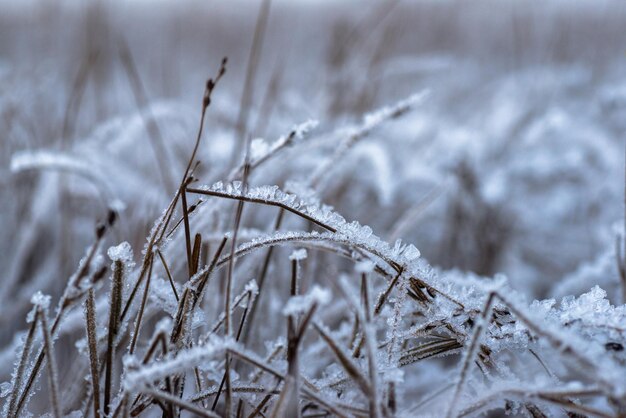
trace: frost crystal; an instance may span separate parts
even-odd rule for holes
[[[50,304],[51,297],[48,295],[44,295],[41,291],[37,291],[31,298],[31,303],[37,307],[43,310],[47,310]]]
[[[289,257],[290,260],[295,261],[301,261],[307,258],[307,250],[305,249],[297,249],[299,250],[294,250]]]
[[[247,292],[251,293],[253,295],[257,295],[259,291],[258,285],[256,281],[253,279],[249,281],[244,288],[244,293]]]
[[[117,246],[113,246],[108,249],[107,253],[110,259],[113,261],[130,262],[133,258],[133,252],[131,247],[128,242],[123,242]]]

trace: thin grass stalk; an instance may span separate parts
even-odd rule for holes
[[[258,281],[258,294],[256,303],[252,306],[249,317],[249,324],[246,328],[243,340],[244,344],[246,344],[251,334],[252,327],[257,309],[259,305],[263,287],[267,274],[274,249],[274,247],[269,247],[266,252]],[[282,223],[284,213],[284,209],[281,208],[278,212],[273,230],[278,231]]]
[[[278,94],[280,90],[283,73],[284,63],[279,61],[272,73],[272,74],[260,106],[255,126],[251,132],[256,137],[265,137],[265,135],[268,125],[272,118],[272,114],[276,103]]]
[[[300,340],[298,330],[298,318],[294,315],[287,316],[287,358],[288,366],[287,375],[281,396],[281,400],[284,396],[284,415],[296,418],[300,418],[299,397],[300,388],[299,375],[299,348]],[[294,297],[298,294],[299,266],[299,260],[293,259],[291,263],[292,267],[291,284],[291,296]],[[280,406],[282,403],[280,399],[274,410],[274,416],[279,413],[282,417],[283,412]]]
[[[189,277],[193,276],[192,258],[191,239],[191,234],[189,220],[188,208],[186,195],[186,191],[185,187],[192,180],[189,177],[185,182],[184,186],[181,186],[182,188],[180,193],[183,212],[183,220],[185,236],[185,244]]]
[[[172,217],[180,195],[181,189],[188,177],[195,160],[196,155],[201,141],[204,126],[206,111],[210,104],[213,91],[215,87],[226,71],[227,58],[223,58],[219,71],[215,79],[208,79],[206,85],[203,97],[200,121],[198,132],[194,146],[179,187],[174,197],[166,210],[149,241],[144,259],[142,263],[142,267],[138,278],[124,307],[120,320],[124,319],[134,299],[136,293],[147,271],[150,259],[153,255],[153,250],[156,244],[162,240],[165,234]]]
[[[77,298],[71,299],[67,297],[68,290],[76,288],[79,282],[86,277],[90,270],[92,261],[106,232],[113,226],[116,219],[115,213],[111,211],[108,216],[107,224],[99,224],[96,228],[96,240],[92,245],[84,262],[77,272],[74,277],[74,282],[68,284],[60,302],[57,312],[50,331],[51,335],[55,335],[61,320],[67,309]],[[39,373],[45,357],[45,351],[41,348],[35,362],[29,373],[29,376],[15,408],[14,415],[19,416],[21,410],[25,404],[31,389]],[[100,278],[106,270],[102,269],[94,274],[94,280]]]
[[[197,233],[194,239],[194,243],[192,251],[191,263],[192,269],[192,276],[195,275],[199,268],[200,256],[202,245],[202,239],[201,234]]]
[[[308,387],[311,384],[304,380],[305,385],[301,389],[305,395],[321,405],[328,411],[340,418],[348,418],[348,416],[338,409],[338,407],[325,400]],[[284,376],[279,372],[271,367],[262,363],[245,353],[238,350],[228,349],[230,353],[258,368],[261,369],[279,379],[284,381]]]
[[[271,0],[263,0],[256,20],[253,40],[247,65],[245,78],[236,125],[236,139],[240,141],[247,136],[247,127],[249,114],[252,103],[254,91],[254,83],[257,72],[258,65],[261,55],[269,14],[271,4]],[[233,166],[236,159],[239,154],[240,156],[242,142],[237,142],[231,157],[230,166]]]
[[[341,365],[349,376],[354,380],[357,385],[366,397],[373,396],[371,386],[366,378],[356,364],[353,362],[351,357],[347,356],[339,346],[323,327],[314,322],[313,325],[316,330],[329,347],[339,361]]]
[[[140,307],[138,311],[134,331],[132,336],[131,343],[129,348],[129,352],[131,355],[134,354],[135,349],[141,327],[142,320],[143,316],[146,306],[149,292],[150,288],[154,257],[152,257],[147,275],[146,281]]]
[[[460,349],[464,346],[455,339],[446,339],[446,340],[427,343],[414,348],[402,354],[399,359],[399,366],[405,366],[429,358],[445,353]]]
[[[113,360],[115,348],[115,337],[117,336],[120,319],[120,315],[122,299],[122,293],[124,278],[124,264],[118,260],[114,262],[114,270],[111,288],[110,305],[109,319],[107,339],[107,348],[105,360],[106,369],[105,370],[105,376],[104,397],[103,412],[105,416],[109,414],[110,408],[112,384]]]
[[[159,339],[161,343],[161,349],[164,357],[168,355],[168,348],[166,339],[164,334],[161,334],[161,338]],[[167,393],[173,393],[173,388],[171,380],[169,376],[165,376],[165,384]],[[174,408],[172,403],[169,403],[167,409],[168,415],[174,417],[175,415]],[[195,370],[197,376],[198,372],[197,367],[193,369]]]
[[[235,262],[235,258],[234,256],[236,249],[237,236],[243,212],[244,201],[238,201],[233,230],[233,237],[231,243],[230,253],[231,255],[228,265],[226,289],[225,302],[225,314],[226,312],[225,327],[226,335],[231,336],[232,331],[231,326],[230,309],[233,277]],[[247,184],[247,179],[249,171],[249,152],[246,150],[246,161],[242,185],[242,194],[246,194]]]
[[[402,274],[403,270],[401,268],[393,278],[386,288],[384,292],[380,295],[375,306],[373,314],[374,316],[378,316],[382,310],[387,299],[393,290],[396,286]],[[355,358],[361,357],[360,356],[365,343],[365,340],[362,336],[357,345],[354,346],[352,353],[352,357]]]
[[[85,307],[85,317],[90,367],[92,389],[93,403],[94,418],[100,418],[100,395],[99,372],[98,365],[99,363],[98,356],[96,322],[95,297],[95,293],[93,289],[89,289],[86,300]]]
[[[228,266],[225,294],[225,333],[228,339],[232,336],[230,307],[231,305],[231,298],[235,260],[234,256],[236,249],[237,236],[243,212],[244,202],[238,201],[233,230],[233,238],[231,242],[231,257]],[[232,402],[231,379],[230,372],[231,360],[228,351],[225,355],[226,395],[226,413],[228,417],[232,417]],[[249,140],[245,155],[245,166],[242,184],[242,193],[246,194],[248,176],[250,167],[249,162]]]
[[[181,300],[179,303],[172,330],[170,337],[170,344],[176,344],[179,340],[182,334],[183,334],[184,324],[187,319],[187,314],[189,313],[190,301],[194,299],[189,288],[185,288],[181,296]]]
[[[151,138],[150,144],[153,151],[158,172],[163,185],[168,193],[174,189],[174,185],[164,169],[169,163],[166,150],[164,146],[165,142],[162,134],[150,107],[146,91],[132,56],[132,54],[126,42],[121,38],[118,45],[121,60],[129,80],[137,108],[140,110],[140,114],[146,126],[147,131]]]
[[[374,315],[377,316],[381,312],[384,305],[391,292],[397,284],[401,276],[403,271],[401,269],[389,284],[385,290],[380,296],[377,301],[376,305],[374,309]]]
[[[164,332],[160,332],[154,335],[142,360],[142,364],[145,365],[153,358],[159,345],[161,346],[162,354],[164,357],[167,353],[167,337]],[[137,395],[135,399],[132,404],[134,407],[139,401],[142,395]],[[121,403],[117,407],[114,416],[118,415]],[[166,382],[166,386],[170,387],[169,381],[169,377],[167,377]],[[137,409],[133,409],[134,413]]]
[[[236,341],[240,340],[246,319],[249,311],[254,304],[252,302],[252,296],[251,291],[247,293],[248,298],[247,305],[242,315],[239,325],[236,337]],[[219,401],[222,389],[226,381],[226,372],[225,372],[220,383],[218,391],[213,403],[211,410],[215,410],[216,407]]]
[[[63,144],[72,139],[74,130],[75,122],[80,112],[82,99],[84,94],[88,79],[89,73],[96,63],[99,55],[99,51],[91,51],[83,61],[75,78],[72,87],[71,92],[66,103],[61,133],[61,140]]]
[[[12,383],[12,388],[11,395],[9,399],[8,416],[10,417],[14,416],[17,402],[19,392],[21,388],[21,384],[26,366],[28,358],[30,354],[39,314],[38,309],[36,311],[25,340],[15,376]]]
[[[56,418],[60,418],[62,417],[60,405],[59,401],[57,364],[53,346],[53,342],[48,324],[46,311],[38,306],[40,323],[41,325],[44,345],[44,349],[47,356],[48,376],[49,383],[50,399],[53,415]]]
[[[198,297],[194,302],[194,308],[198,302],[203,295],[204,289],[207,283],[218,263],[225,246],[228,239],[226,235],[220,243],[214,255],[212,260],[207,269],[205,274],[200,277],[197,286],[196,286]]]
[[[318,226],[331,232],[336,232],[336,229],[315,219],[310,216],[280,202],[276,202],[240,195],[235,196],[216,191],[193,188],[189,188],[186,190],[190,193],[218,197],[228,199],[238,200],[244,202],[256,203],[261,204],[278,207],[284,210],[292,213]]]
[[[175,286],[174,283],[170,270],[166,261],[164,257],[159,249],[157,249],[156,253],[157,253],[164,268],[170,285],[173,293],[177,302],[179,301],[179,296]]]
[[[275,403],[274,408],[271,415],[271,418],[291,417],[293,416],[289,414],[294,411],[291,411],[288,405],[289,402],[295,389],[295,383],[292,376],[286,374],[284,381],[283,387],[277,400]]]
[[[624,195],[623,208],[624,214],[622,235],[620,239],[619,234],[618,235],[616,245],[616,258],[619,274],[621,280],[622,302],[626,304],[626,144],[624,150]]]
[[[242,293],[236,298],[235,298],[231,306],[231,315],[238,306],[240,306],[244,299],[246,299],[246,305],[245,309],[247,313],[250,304],[251,292],[246,291]],[[211,328],[210,333],[215,334],[223,324],[225,319],[225,313],[221,314],[218,320],[215,325]],[[243,322],[240,321],[240,328]]]
[[[365,342],[368,365],[369,383],[371,388],[372,394],[369,398],[369,410],[371,418],[379,418],[380,414],[379,410],[380,404],[378,388],[378,369],[376,359],[376,349],[374,335],[372,335],[375,331],[372,327],[371,321],[370,302],[367,274],[362,272],[361,279],[361,299],[363,315],[363,339]]]
[[[266,395],[253,411],[252,413],[248,415],[248,418],[253,418],[261,414],[262,409],[264,408],[271,399],[272,395],[270,394]]]

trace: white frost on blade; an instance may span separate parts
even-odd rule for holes
[[[112,261],[116,261],[127,262],[131,261],[133,258],[133,252],[131,247],[129,243],[125,241],[116,246],[112,246],[107,250],[107,254]]]
[[[49,308],[51,297],[48,295],[43,294],[41,291],[37,291],[31,298],[31,303],[37,307],[43,309],[41,310],[45,310]]]
[[[234,342],[213,336],[207,343],[200,345],[178,352],[176,356],[163,359],[163,360],[145,365],[139,366],[135,358],[125,358],[125,365],[128,371],[125,376],[124,381],[124,389],[131,392],[137,392],[152,385],[154,381],[159,380],[176,373],[199,366],[205,362],[212,360],[223,353],[228,349],[234,346]]]
[[[250,292],[249,293],[254,296],[258,295],[259,291],[259,288],[257,283],[256,280],[252,279],[245,285],[244,289],[244,293]]]
[[[412,95],[390,106],[386,106],[366,115],[364,118],[361,130],[365,131],[369,131],[379,125],[386,120],[398,117],[405,113],[417,105],[422,103],[429,95],[429,91],[427,90]]]
[[[330,291],[315,285],[308,294],[294,296],[289,299],[283,310],[283,315],[288,316],[307,312],[314,304],[320,306],[324,305],[330,302],[332,296]]]
[[[585,370],[592,374],[596,381],[610,388],[617,395],[622,396],[626,391],[626,383],[623,378],[622,370],[612,357],[606,355],[606,350],[596,339],[597,332],[581,333],[577,328],[577,323],[593,319],[594,331],[602,322],[612,324],[613,319],[618,319],[623,325],[624,317],[624,307],[618,308],[617,312],[611,312],[603,291],[597,288],[578,301],[566,298],[559,309],[554,309],[554,301],[535,302],[528,306],[523,297],[511,289],[499,293],[499,297],[507,306],[516,311],[532,322],[532,326],[528,324],[522,324],[521,318],[508,328],[509,336],[506,331],[499,334],[506,337],[506,342],[500,347],[497,338],[490,340],[490,348],[499,349],[507,347],[516,348],[527,348],[530,342],[528,335],[539,334],[542,340],[550,343],[553,349],[557,348],[565,357],[572,358],[586,366]],[[492,324],[489,330],[492,337],[496,336],[495,329]],[[561,312],[560,308],[567,312]],[[508,327],[503,327],[503,331]]]
[[[44,312],[48,310],[50,303],[51,297],[42,293],[41,291],[37,291],[31,298],[30,300],[34,307],[28,312],[26,319],[26,323],[32,323],[35,319],[36,312],[40,309],[44,311]]]
[[[282,136],[272,143],[270,144],[259,138],[253,140],[251,144],[251,166],[255,167],[267,160],[282,149],[286,147],[291,146],[298,143],[307,137],[311,131],[317,127],[319,122],[315,120],[308,120],[306,122],[293,126],[289,133]],[[237,174],[241,174],[240,168],[232,171],[228,177],[230,179],[236,178]]]
[[[61,153],[49,150],[37,150],[33,151],[23,151],[17,152],[11,157],[10,170],[15,173],[27,170],[36,169],[57,169],[89,173],[93,172],[92,168],[86,163],[81,161],[79,157],[68,154]]]
[[[306,138],[320,123],[316,120],[308,120],[304,122],[293,126],[290,130],[288,134],[282,136],[271,144],[268,149],[266,154],[260,157],[259,156],[259,161],[266,158],[280,149],[286,146],[294,144]]]
[[[330,206],[323,204],[317,198],[306,199],[291,193],[284,192],[277,186],[261,186],[249,188],[243,195],[240,182],[226,183],[218,182],[210,186],[202,186],[201,189],[228,197],[244,197],[268,204],[278,204],[289,208],[308,216],[319,223],[335,230],[334,233],[337,238],[343,239],[348,243],[357,244],[367,248],[367,250],[393,261],[408,268],[417,275],[421,276],[428,267],[420,261],[420,252],[415,246],[404,244],[398,239],[393,247],[375,235],[370,227],[354,221],[348,222]]]
[[[298,139],[303,139],[307,135],[319,125],[319,121],[311,119],[300,124],[296,125],[292,128],[292,131],[295,132],[295,137]]]
[[[289,260],[294,261],[301,261],[307,258],[308,254],[306,249],[302,248],[303,249],[298,249],[293,251],[289,256]]]
[[[119,212],[125,208],[125,204],[110,187],[111,182],[96,165],[89,163],[83,156],[49,150],[35,150],[33,151],[20,151],[13,154],[11,159],[10,170],[14,173],[30,170],[53,170],[72,173],[83,177],[95,185],[104,199],[107,206],[112,208]]]

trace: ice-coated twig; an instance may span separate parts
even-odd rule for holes
[[[22,381],[32,346],[35,332],[38,321],[39,311],[34,308],[30,315],[30,326],[22,347],[22,352],[11,382],[11,386],[12,388],[10,397],[8,402],[6,403],[4,411],[7,417],[14,417],[16,405],[21,388]]]
[[[43,338],[44,350],[47,356],[48,376],[51,406],[52,411],[55,418],[62,418],[59,401],[58,382],[58,371],[52,338],[48,324],[47,315],[50,300],[50,296],[44,296],[39,293],[33,296],[32,302],[36,307],[38,314],[37,316],[40,322]]]
[[[88,344],[91,380],[91,387],[93,399],[94,418],[100,418],[100,394],[99,371],[99,365],[97,341],[96,320],[95,299],[94,290],[90,289],[87,294],[85,305],[85,319]]]
[[[386,106],[366,115],[360,125],[341,134],[346,137],[338,146],[334,153],[320,165],[308,180],[308,185],[316,190],[319,187],[324,178],[328,175],[332,168],[358,141],[367,136],[376,128],[387,120],[398,118],[414,108],[419,104],[423,102],[428,95],[428,90],[412,95],[390,106]]]
[[[130,247],[129,243],[123,243],[115,247],[111,247],[107,253],[113,262],[113,273],[110,294],[110,308],[107,335],[107,346],[105,358],[105,379],[104,383],[103,412],[105,416],[109,414],[113,381],[113,364],[115,352],[115,340],[119,330],[120,322],[122,298],[123,291],[125,270],[126,268],[124,263],[132,259],[132,254],[129,253]]]
[[[116,216],[114,212],[110,212],[105,223],[98,224],[96,228],[96,237],[95,241],[87,250],[87,254],[79,263],[77,271],[70,277],[62,296],[58,304],[56,315],[50,329],[51,336],[54,340],[62,319],[69,308],[89,289],[105,275],[106,268],[97,264],[97,255],[101,241],[114,224],[116,220]],[[15,407],[14,412],[15,416],[19,416],[22,409],[26,404],[28,399],[32,395],[31,390],[34,383],[37,378],[46,354],[45,350],[41,349],[38,354],[34,364],[30,370],[27,380]]]
[[[261,139],[254,139],[251,143],[251,154],[250,169],[251,171],[262,165],[270,159],[273,158],[283,150],[291,146],[295,146],[308,137],[313,130],[320,124],[315,120],[308,120],[300,124],[296,125],[286,134],[280,137],[271,144],[267,144]],[[243,174],[244,166],[242,165],[231,171],[227,178],[232,181],[240,179]]]

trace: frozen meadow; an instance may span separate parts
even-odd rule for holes
[[[626,417],[626,3],[619,0],[545,1],[452,0],[320,1],[255,0],[217,1],[0,1],[0,289],[0,412],[5,417],[379,417]]]

